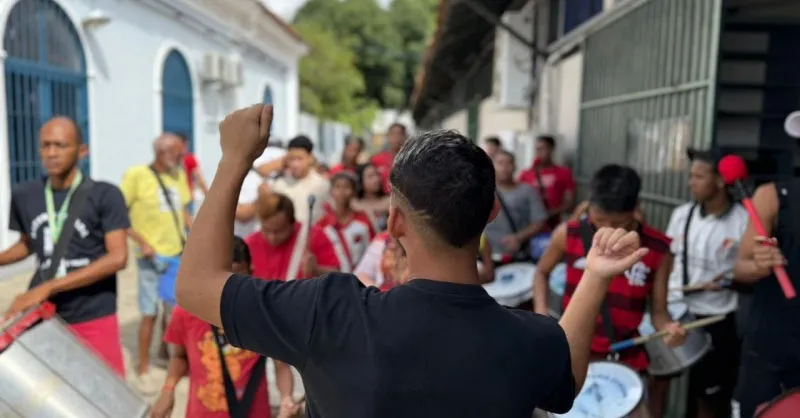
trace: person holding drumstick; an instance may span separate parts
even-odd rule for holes
[[[669,281],[671,294],[682,297],[690,312],[700,319],[718,315],[727,315],[726,319],[703,328],[712,339],[712,348],[691,368],[689,376],[689,402],[687,416],[702,418],[730,418],[730,405],[737,378],[737,372],[741,345],[737,331],[736,311],[737,307],[737,293],[726,285],[733,277],[739,241],[747,226],[748,216],[743,206],[733,201],[723,180],[717,170],[718,152],[689,149],[687,156],[691,160],[689,186],[693,200],[678,207],[673,211],[666,232],[672,240],[670,248],[674,261]]]
[[[16,297],[3,318],[8,318],[49,300],[56,305],[57,312],[76,336],[87,345],[118,375],[124,377],[125,373],[117,311],[117,272],[125,268],[128,256],[127,233],[130,223],[124,198],[119,188],[105,182],[95,181],[82,174],[78,163],[88,152],[78,126],[70,118],[56,117],[46,122],[39,131],[39,153],[47,177],[20,183],[12,190],[9,229],[20,233],[20,239],[0,254],[0,266],[21,261],[34,253],[38,260],[37,270],[28,290]]]
[[[766,231],[772,238],[757,235],[753,222],[749,222],[741,242],[734,277],[735,281],[754,285],[749,317],[745,329],[738,383],[732,406],[732,417],[751,417],[759,406],[778,396],[784,391],[800,387],[800,298],[786,299],[772,270],[776,266],[784,266],[795,288],[800,287],[800,224],[798,217],[800,210],[800,181],[793,179],[765,184],[757,188],[752,198],[752,202]]]
[[[669,345],[679,345],[685,337],[685,332],[678,323],[672,321],[667,310],[667,285],[672,259],[669,249],[669,239],[660,232],[636,220],[635,214],[641,185],[640,177],[633,168],[611,164],[600,168],[591,179],[588,219],[561,224],[554,232],[552,241],[537,265],[534,277],[534,311],[543,315],[548,315],[547,293],[549,276],[555,266],[563,260],[567,263],[567,281],[563,304],[567,309],[574,301],[573,293],[585,272],[586,254],[584,233],[600,227],[612,227],[638,232],[643,246],[650,250],[645,258],[612,280],[603,315],[597,319],[597,326],[592,342],[592,355],[595,360],[609,357],[609,342],[615,342],[638,336],[638,328],[643,319],[648,298],[650,298],[653,324],[657,331],[668,330],[669,334],[665,339]],[[619,360],[644,375],[649,365],[647,354],[643,346],[638,346],[619,353]],[[664,398],[655,379],[650,379],[650,388],[659,395],[650,397],[650,412],[655,418],[660,418],[663,411]]]
[[[387,229],[405,250],[409,282],[384,293],[373,287],[364,287],[353,274],[333,273],[309,280],[266,281],[230,272],[231,255],[218,249],[231,244],[237,190],[253,160],[268,143],[273,107],[257,105],[231,113],[220,125],[222,159],[188,242],[177,284],[178,303],[187,311],[223,329],[232,345],[284,361],[300,369],[306,390],[308,417],[478,417],[529,418],[536,407],[562,414],[570,409],[585,379],[595,320],[611,279],[645,258],[648,250],[640,247],[638,233],[606,227],[597,231],[582,280],[560,322],[527,311],[506,309],[493,300],[481,285],[475,261],[482,229],[497,213],[493,165],[483,150],[455,131],[427,131],[411,137],[397,155],[390,176],[392,203]]]

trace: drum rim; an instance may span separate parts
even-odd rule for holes
[[[635,370],[626,364],[609,360],[598,360],[589,362],[587,370],[586,380],[584,382],[584,387],[589,376],[589,370],[593,365],[606,364],[616,367],[618,367],[631,373],[632,376],[635,376],[636,380],[640,386],[641,392],[638,401],[622,414],[622,417],[626,416],[636,409],[643,401],[645,396],[646,386],[645,382],[641,375]],[[557,414],[556,417],[563,417],[567,414]],[[580,390],[583,391],[583,386]],[[581,395],[579,391],[578,396]]]
[[[760,418],[770,410],[776,406],[781,401],[793,395],[800,394],[800,388],[794,388],[784,392],[770,401],[768,403],[759,413],[754,416],[754,418]]]

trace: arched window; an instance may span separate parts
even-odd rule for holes
[[[162,81],[162,126],[163,132],[169,132],[186,136],[188,138],[190,151],[194,151],[193,130],[193,91],[191,77],[187,63],[182,54],[173,49],[166,57],[163,68]]]
[[[264,96],[263,100],[264,104],[273,104],[273,97],[271,89],[268,85],[264,91]]]
[[[42,124],[54,116],[66,116],[72,118],[82,130],[84,143],[88,143],[88,99],[85,55],[77,31],[63,10],[51,0],[20,0],[12,9],[5,27],[3,43],[7,56],[5,63],[7,117],[10,176],[12,185],[42,176],[42,171],[38,150],[38,131]],[[82,161],[82,168],[88,173],[88,158]]]

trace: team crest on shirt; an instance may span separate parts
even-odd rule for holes
[[[651,268],[644,264],[644,263],[640,261],[635,264],[628,270],[625,272],[625,276],[628,280],[629,285],[633,287],[642,287],[645,285],[647,277],[651,273]]]

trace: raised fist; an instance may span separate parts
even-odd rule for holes
[[[227,116],[219,125],[221,150],[223,159],[230,159],[237,163],[250,165],[262,154],[268,143],[274,108],[270,105],[258,104],[249,107],[237,110]]]

